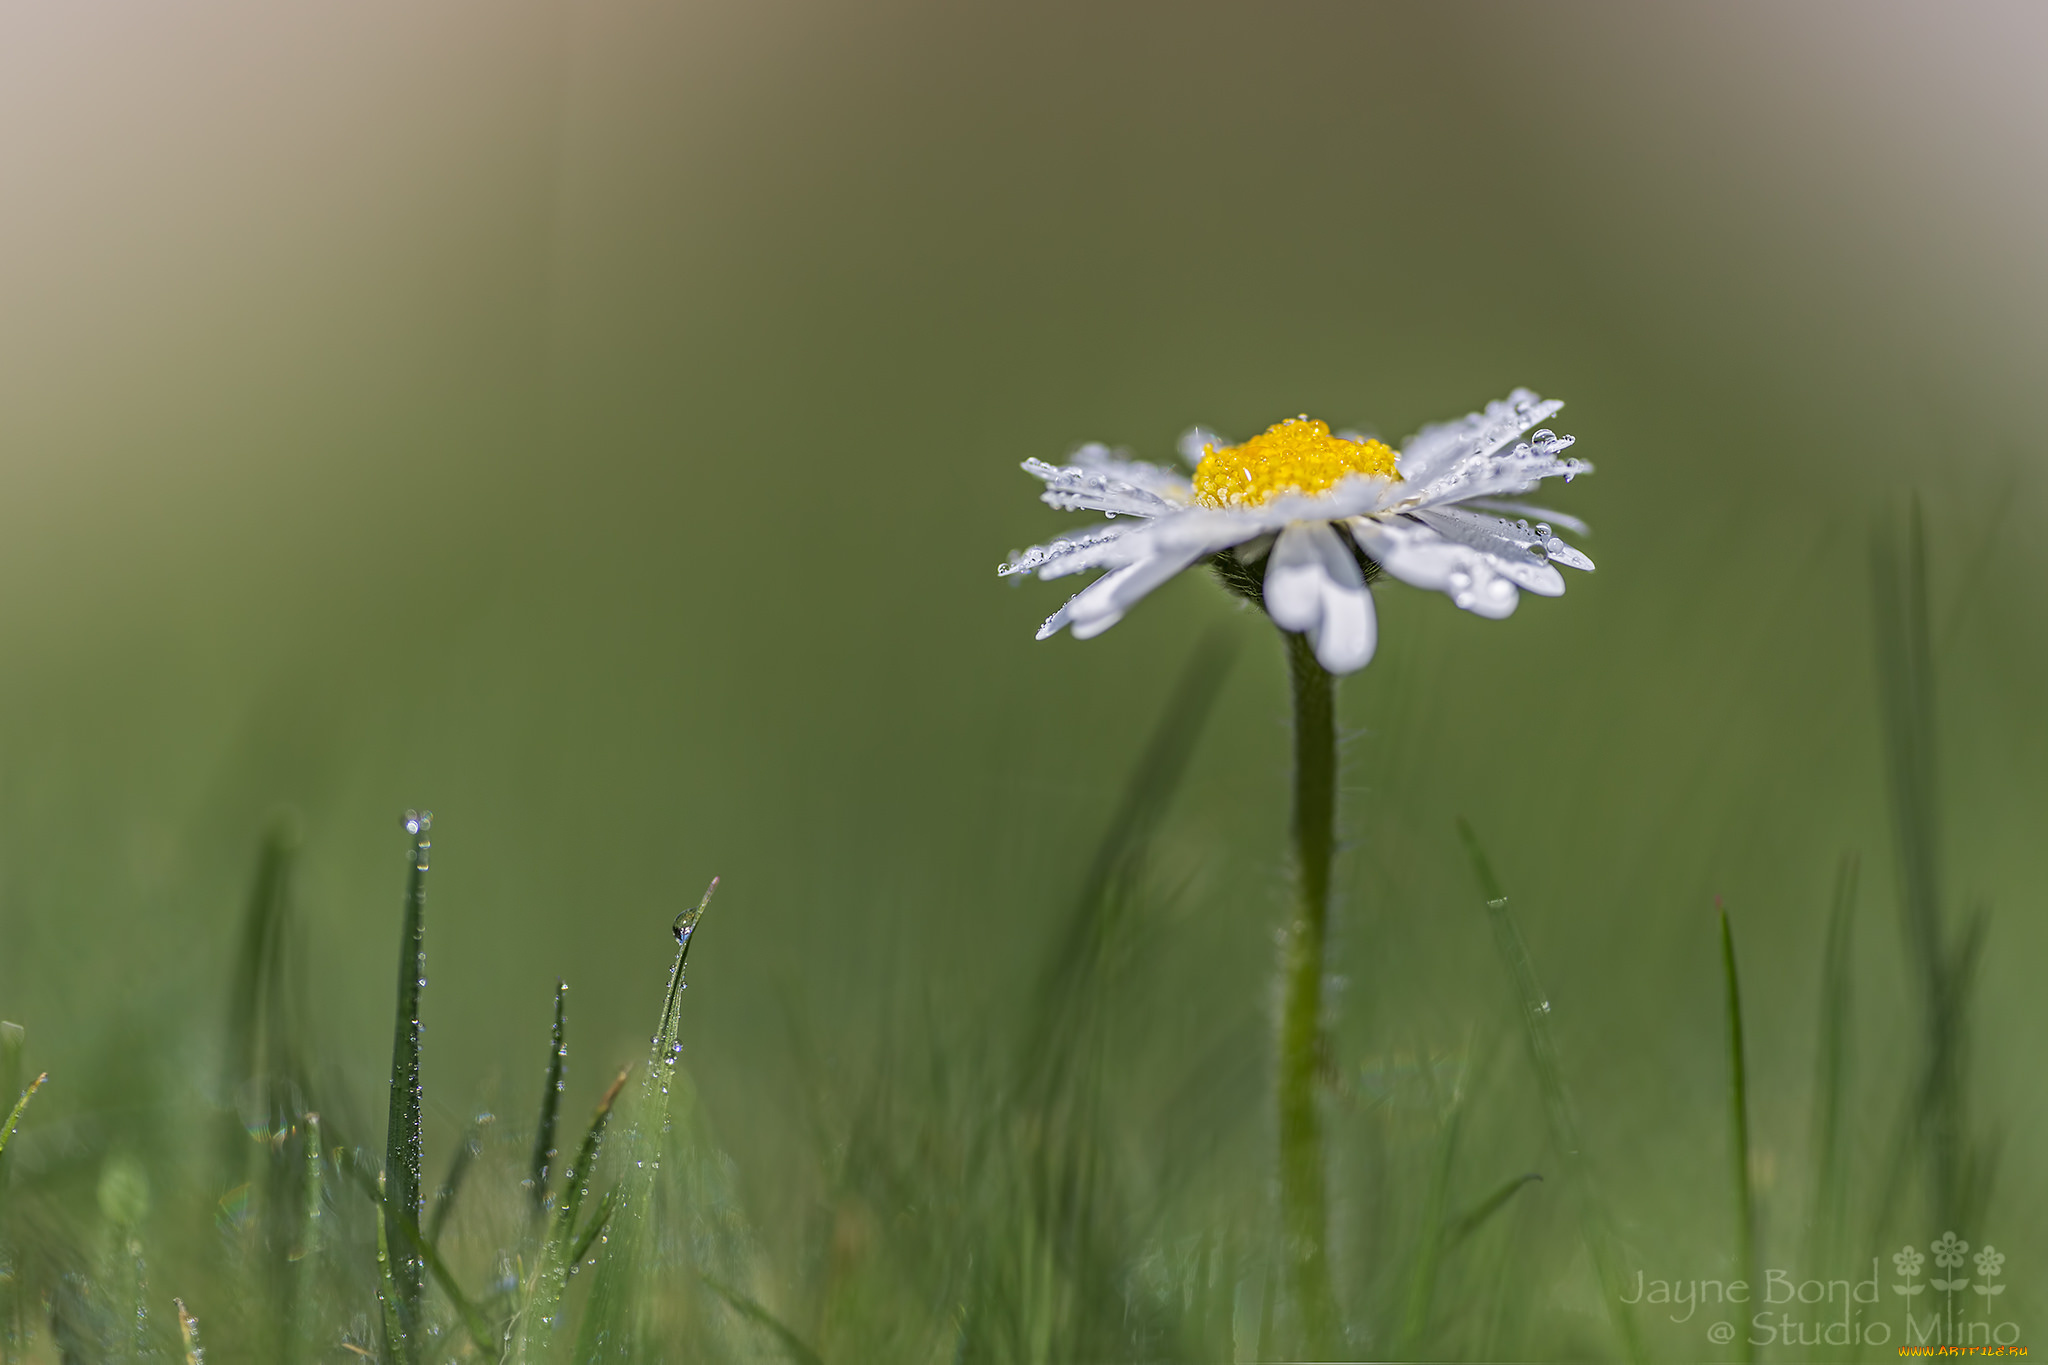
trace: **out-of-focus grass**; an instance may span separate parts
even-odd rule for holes
[[[570,992],[558,981],[533,1121],[481,1114],[460,1131],[429,1209],[423,1174],[426,1075],[427,817],[410,813],[385,1143],[381,1158],[360,1145],[361,1105],[310,1039],[295,952],[294,835],[285,825],[262,840],[218,1036],[219,1071],[185,1069],[121,1115],[82,1109],[10,1141],[35,1087],[26,1086],[0,1136],[2,1359],[142,1361],[198,1354],[246,1359],[574,1362],[784,1358],[795,1361],[1257,1360],[1298,1357],[1313,1325],[1285,1290],[1288,1249],[1273,1193],[1271,1135],[1218,1100],[1257,1092],[1264,1038],[1159,1027],[1177,1008],[1170,944],[1198,894],[1163,854],[1182,781],[1231,668],[1220,636],[1192,655],[1091,858],[1074,860],[1079,894],[1042,946],[1020,1014],[999,1006],[943,1027],[913,1011],[861,1065],[831,1064],[833,1040],[804,1033],[806,1158],[752,1178],[795,1186],[808,1213],[796,1228],[764,1238],[737,1179],[759,1153],[722,1151],[683,1054],[692,1030],[683,974],[710,895],[674,921],[676,949],[646,1058],[607,1086],[557,1182],[554,1139],[569,1082]],[[1662,1328],[1645,1332],[1629,1283],[1654,1267],[1617,1227],[1618,1200],[1598,1114],[1572,1095],[1567,1050],[1528,941],[1470,824],[1461,825],[1499,955],[1498,1011],[1475,1014],[1453,1050],[1408,1045],[1390,1028],[1361,1056],[1349,1028],[1327,1040],[1318,1098],[1330,1118],[1333,1266],[1347,1354],[1404,1358],[1646,1358],[1691,1349]],[[1927,1222],[1972,1217],[1953,1192],[1988,1190],[1988,1162],[1952,1171],[1957,1152],[1979,1152],[1954,1039],[1974,1008],[1957,957],[1924,1003],[1922,1066],[1903,1075],[1857,1073],[1845,1041],[1853,862],[1842,865],[1824,954],[1810,966],[1821,1004],[1808,1224],[1799,1248],[1769,1245],[1771,1189],[1759,1181],[1751,1049],[1729,915],[1697,970],[1722,980],[1728,1139],[1737,1213],[1716,1270],[1751,1282],[1795,1254],[1816,1278]],[[1842,1136],[1842,1112],[1875,1101],[1902,1106],[1887,1165],[1859,1157]],[[1931,763],[1933,733],[1895,720],[1894,766]],[[1926,572],[1917,553],[1879,564],[1913,597]],[[1933,666],[1909,606],[1902,628],[1923,689]],[[1908,903],[1908,929],[1948,941],[1939,914]],[[24,1035],[10,1027],[3,1071],[19,1085]],[[137,1041],[153,1057],[194,1053],[182,1039]],[[1845,1210],[1882,1211],[1863,1242]]]

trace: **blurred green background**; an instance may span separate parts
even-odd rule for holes
[[[1338,934],[1346,1063],[1506,1034],[1506,993],[1453,826],[1470,816],[1517,896],[1625,1241],[1654,1276],[1725,1274],[1724,1126],[1714,896],[1734,915],[1750,999],[1759,1171],[1792,1171],[1804,1149],[1822,933],[1836,859],[1860,851],[1867,874],[1856,943],[1858,1130],[1893,1121],[1915,1024],[1899,939],[1870,641],[1871,529],[1922,495],[1933,557],[1952,897],[1993,905],[1971,1102],[2007,1145],[1990,1227],[2024,1307],[2048,1284],[2048,1174],[2033,1139],[2048,1113],[2035,1042],[2048,1032],[2037,835],[2043,812],[2040,359],[2048,342],[2048,115],[2028,58],[2048,36],[2038,9],[1798,6],[647,3],[148,5],[0,6],[0,1015],[26,1023],[52,1116],[95,1101],[74,1084],[146,1028],[206,1043],[260,829],[282,807],[303,820],[308,948],[321,1028],[367,1098],[382,1094],[406,806],[436,812],[427,1032],[431,1148],[479,1103],[530,1104],[555,975],[572,985],[575,1105],[645,1042],[671,918],[715,872],[726,880],[694,962],[687,1054],[762,1224],[790,1218],[807,1098],[791,1041],[854,1058],[906,1000],[936,1029],[1001,1028],[1174,677],[1215,622],[1242,646],[1167,836],[1186,879],[1160,1028],[1253,1062],[1210,1099],[1256,1132],[1270,944],[1284,870],[1286,700],[1272,632],[1190,574],[1097,642],[1031,641],[1067,585],[998,585],[997,560],[1062,526],[1015,465],[1100,438],[1160,459],[1191,422],[1243,435],[1298,410],[1398,437],[1526,384],[1569,401],[1559,424],[1600,471],[1552,500],[1591,521],[1596,574],[1496,625],[1395,585],[1382,592],[1380,657],[1344,687],[1346,859]]]

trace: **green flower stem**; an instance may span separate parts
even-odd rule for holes
[[[1338,1347],[1337,1316],[1327,1257],[1326,1166],[1316,1090],[1321,1060],[1321,1017],[1336,795],[1334,678],[1319,664],[1306,635],[1287,633],[1295,722],[1295,778],[1293,827],[1298,895],[1283,935],[1280,961],[1277,1084],[1281,1201],[1290,1275],[1308,1353],[1321,1357]]]

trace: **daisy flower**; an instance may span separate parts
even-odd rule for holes
[[[1573,439],[1537,427],[1563,405],[1518,389],[1505,399],[1455,421],[1425,427],[1402,449],[1301,416],[1234,446],[1198,427],[1183,436],[1180,449],[1192,475],[1129,459],[1101,444],[1083,445],[1064,466],[1028,459],[1022,467],[1045,484],[1042,500],[1059,510],[1101,512],[1107,520],[1030,548],[998,568],[1002,577],[1031,573],[1047,580],[1092,570],[1108,570],[1044,621],[1038,639],[1067,628],[1084,640],[1106,631],[1143,597],[1186,568],[1210,560],[1230,587],[1259,602],[1281,629],[1307,636],[1322,667],[1334,674],[1354,673],[1372,659],[1378,634],[1369,582],[1383,573],[1415,586],[1444,592],[1462,609],[1497,620],[1513,613],[1522,590],[1552,597],[1565,591],[1558,565],[1591,571],[1593,562],[1553,533],[1553,525],[1584,535],[1585,526],[1572,517],[1509,500],[1555,476],[1568,482],[1592,466],[1563,454]]]

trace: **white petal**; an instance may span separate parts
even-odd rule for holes
[[[1122,542],[1118,549],[1131,555],[1131,560],[1099,578],[1075,596],[1040,628],[1040,640],[1071,624],[1075,638],[1089,639],[1109,629],[1142,597],[1194,563],[1251,535],[1243,518],[1230,513],[1197,508],[1144,524]]]
[[[1449,538],[1467,543],[1512,562],[1538,561],[1588,571],[1595,569],[1592,560],[1559,538],[1546,522],[1532,526],[1524,520],[1511,522],[1471,511],[1467,504],[1422,508],[1408,515],[1436,527]],[[1556,596],[1563,591],[1561,576],[1544,575],[1544,581],[1555,581],[1555,590],[1533,588]]]
[[[1306,633],[1320,625],[1323,607],[1323,587],[1329,575],[1319,533],[1334,540],[1326,523],[1299,522],[1282,531],[1268,559],[1263,585],[1264,604],[1271,619],[1284,630]]]
[[[1190,467],[1198,466],[1207,453],[1206,448],[1223,448],[1233,443],[1212,430],[1200,426],[1192,427],[1182,434],[1177,443],[1177,449],[1180,456]]]
[[[1175,509],[1179,505],[1142,486],[1081,465],[1056,466],[1032,458],[1023,462],[1022,469],[1046,482],[1046,491],[1040,496],[1047,504],[1061,510],[1090,510],[1116,514],[1156,516]]]
[[[1361,577],[1356,586],[1333,584],[1326,590],[1322,623],[1312,637],[1318,662],[1331,673],[1341,675],[1357,671],[1369,663],[1375,651],[1377,639],[1376,611],[1370,590]]]
[[[1458,607],[1496,620],[1513,613],[1518,601],[1516,585],[1497,558],[1480,549],[1445,537],[1440,530],[1409,517],[1354,519],[1347,524],[1365,552],[1379,562],[1387,573],[1414,586],[1446,593]]]
[[[1470,413],[1456,421],[1426,426],[1402,446],[1399,470],[1412,485],[1426,485],[1455,463],[1476,456],[1489,455],[1561,409],[1562,402],[1541,399],[1528,389],[1516,389],[1506,399],[1488,403],[1482,412]]]
[[[1067,605],[1073,632],[1076,639],[1088,639],[1105,632],[1119,621],[1131,606],[1186,567],[1191,561],[1160,555],[1111,571],[1075,596]]]
[[[1118,543],[1147,523],[1133,520],[1098,524],[1067,533],[1043,544],[1032,546],[998,568],[999,577],[1035,572],[1045,580],[1096,567],[1116,566],[1129,561],[1128,551]]]
[[[1069,602],[1064,604],[1041,624],[1035,635],[1035,640],[1042,641],[1049,638],[1067,625],[1071,616],[1070,608],[1073,600],[1069,598]]]
[[[1507,513],[1555,525],[1582,536],[1591,534],[1589,526],[1580,518],[1554,510],[1516,501],[1492,499],[1467,499],[1464,505],[1498,513]]]
[[[1152,493],[1177,506],[1191,502],[1193,491],[1188,481],[1175,471],[1147,462],[1132,460],[1100,443],[1089,443],[1077,449],[1072,456],[1072,464]]]
[[[1553,535],[1546,544],[1545,552],[1550,562],[1589,572],[1596,568],[1592,560],[1575,548],[1570,546],[1560,538]]]
[[[1548,477],[1562,477],[1568,482],[1578,475],[1594,471],[1591,463],[1558,456],[1574,439],[1538,432],[1534,440],[1517,443],[1512,449],[1475,450],[1444,465],[1426,478],[1411,479],[1396,507],[1403,510],[1528,492]]]
[[[1350,673],[1366,665],[1376,647],[1376,618],[1370,592],[1355,558],[1329,522],[1296,522],[1281,532],[1268,560],[1263,589],[1267,611],[1276,624],[1288,630],[1309,635],[1320,663],[1332,673]]]
[[[1411,515],[1449,539],[1479,550],[1496,570],[1522,588],[1546,596],[1559,596],[1566,590],[1561,573],[1547,562],[1541,548],[1547,539],[1520,524],[1455,507],[1445,507],[1419,511]]]

